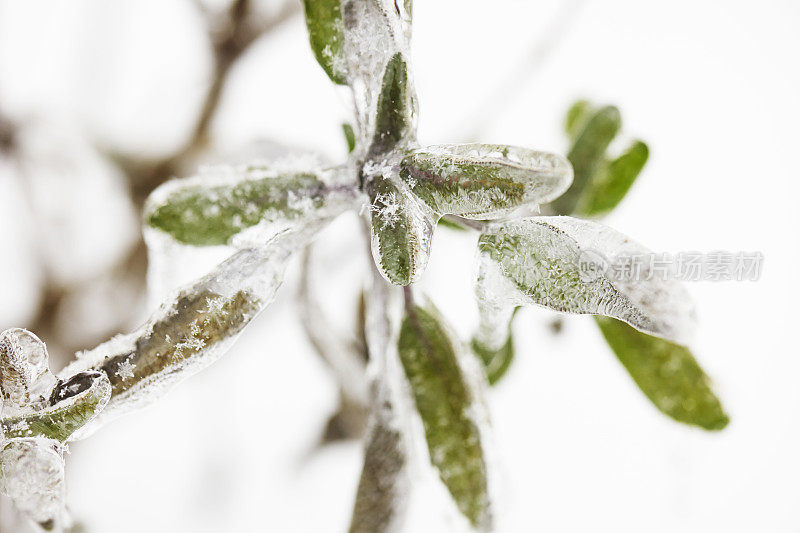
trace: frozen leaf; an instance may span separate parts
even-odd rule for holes
[[[335,169],[323,170],[310,165],[305,168],[282,168],[280,164],[270,166],[248,165],[233,168],[215,167],[196,177],[167,183],[152,194],[145,209],[145,219],[147,224],[168,234],[181,243],[200,246],[228,244],[233,236],[257,225],[272,224],[281,230],[311,216],[323,216],[343,210],[354,197],[353,187],[335,183],[339,171]]]
[[[472,339],[471,346],[473,352],[477,355],[484,365],[488,381],[490,385],[494,385],[505,375],[513,360],[514,356],[514,346],[512,334],[509,332],[506,342],[497,350],[490,349],[483,345],[476,339]]]
[[[684,288],[677,282],[654,272],[653,265],[643,261],[638,275],[617,275],[601,268],[607,263],[614,264],[616,257],[635,257],[650,253],[647,249],[614,230],[598,223],[566,217],[534,217],[490,226],[479,240],[480,267],[478,281],[480,297],[507,308],[515,305],[536,304],[561,312],[606,315],[622,320],[642,331],[684,344],[691,338],[695,323],[694,306]]]
[[[3,442],[0,452],[0,490],[13,501],[17,509],[46,529],[52,529],[60,523],[65,516],[64,462],[57,442],[40,438],[15,438]]]
[[[394,428],[386,417],[379,416],[371,426],[367,436],[364,463],[358,487],[349,533],[380,533],[392,531],[392,525],[398,521],[398,501],[406,496],[400,493],[403,489],[403,473],[406,463],[406,455],[402,445],[402,438],[398,430]]]
[[[298,235],[287,234],[269,246],[239,250],[204,277],[178,291],[139,329],[130,334],[117,337],[85,354],[62,371],[61,376],[69,377],[84,371],[97,371],[105,374],[111,383],[111,399],[94,424],[76,438],[84,437],[99,425],[133,408],[152,402],[176,383],[194,374],[218,359],[230,346],[244,327],[273,299],[275,292],[282,282],[286,266],[293,251],[308,242],[309,234]]]
[[[308,29],[311,48],[317,60],[331,80],[336,84],[343,85],[347,82],[344,55],[344,27],[341,9],[341,0],[303,0],[305,11],[306,24]]]
[[[0,333],[0,387],[3,396],[2,409],[3,413],[14,415],[27,408],[42,405],[48,398],[56,380],[49,368],[48,354],[44,343],[32,333],[24,329],[14,328]]]
[[[486,465],[479,427],[471,417],[475,402],[474,392],[467,383],[460,361],[460,344],[452,338],[435,309],[413,306],[408,309],[402,323],[398,343],[398,354],[408,380],[416,406],[422,420],[431,461],[462,514],[478,529],[487,529],[491,523]]]
[[[49,401],[51,405],[42,409],[20,416],[2,418],[2,427],[5,438],[24,437],[44,437],[65,443],[72,434],[95,418],[107,404],[111,395],[111,386],[106,375],[100,372],[84,372],[75,375],[65,382],[61,382],[54,388]]]
[[[377,102],[375,125],[375,131],[370,149],[370,157],[374,158],[389,151],[403,140],[414,134],[414,107],[413,96],[408,86],[408,67],[401,53],[397,53],[389,60],[384,73],[381,92]]]
[[[342,0],[342,11],[345,28],[345,59],[348,81],[353,92],[358,122],[358,130],[366,141],[371,141],[370,137],[375,130],[374,118],[376,114],[377,99],[382,90],[384,73],[389,62],[396,54],[408,52],[408,38],[407,25],[398,11],[393,0]]]
[[[647,145],[641,141],[636,141],[621,155],[616,159],[605,164],[597,170],[576,207],[576,214],[595,217],[605,215],[617,206],[626,194],[648,160],[649,151]]]
[[[476,219],[491,219],[501,217],[522,206],[534,206],[554,200],[568,188],[572,179],[572,171],[569,163],[563,158],[554,154],[510,146],[478,144],[432,146],[412,151],[401,160],[400,167],[400,176],[413,192],[439,215],[449,214]]]
[[[622,322],[612,318],[597,316],[596,321],[609,345],[639,387],[660,411],[678,421],[711,430],[720,430],[727,426],[729,419],[720,402],[712,390],[710,380],[700,367],[691,352],[685,347],[639,332]]]
[[[568,158],[574,170],[574,180],[570,188],[560,197],[551,203],[551,207],[559,214],[569,214],[573,213],[586,187],[589,183],[594,173],[604,161],[606,150],[621,127],[621,119],[619,110],[613,106],[606,106],[599,110],[586,120],[585,124],[575,140],[568,154]]]
[[[433,228],[433,220],[413,199],[405,195],[388,179],[376,178],[368,183],[367,190],[371,200],[370,210],[371,226],[371,245],[373,257],[380,271],[385,278],[396,285],[407,285],[417,280],[424,270],[429,258]]]

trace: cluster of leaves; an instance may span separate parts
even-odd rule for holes
[[[96,417],[192,374],[220,355],[248,322],[269,302],[280,283],[288,257],[306,245],[325,223],[347,210],[358,211],[365,205],[374,265],[381,276],[369,293],[367,339],[370,365],[375,365],[365,460],[350,531],[389,531],[401,517],[403,472],[414,447],[397,393],[407,395],[422,429],[430,463],[463,518],[476,530],[489,531],[493,526],[492,486],[486,447],[483,382],[496,383],[510,366],[514,351],[511,322],[518,306],[538,305],[561,312],[599,315],[597,322],[612,348],[648,397],[672,418],[709,429],[722,428],[728,420],[685,344],[691,336],[694,314],[689,298],[677,283],[655,279],[624,283],[600,273],[588,280],[581,272],[581,253],[589,248],[605,254],[646,250],[625,236],[597,222],[564,215],[600,216],[620,202],[647,160],[647,146],[637,141],[618,158],[608,159],[605,152],[620,128],[619,111],[610,107],[596,109],[581,101],[568,113],[567,132],[573,143],[567,158],[520,147],[486,144],[420,146],[416,138],[416,96],[408,63],[412,3],[383,0],[305,0],[305,12],[313,53],[333,83],[350,88],[355,108],[354,126],[345,129],[351,154],[345,163],[324,168],[315,161],[288,161],[267,165],[248,165],[167,184],[150,196],[144,214],[147,237],[185,246],[229,246],[235,253],[204,277],[170,297],[144,326],[129,336],[106,343],[66,369],[64,385],[42,370],[43,345],[22,329],[5,333],[2,342],[3,428],[6,447],[0,456],[3,490],[38,522],[57,522],[63,506],[62,489],[41,492],[17,471],[30,468],[58,470],[63,480],[63,460],[42,459]],[[469,346],[455,335],[442,315],[413,286],[425,270],[437,225],[443,218],[479,229],[479,268],[474,290],[482,321]],[[400,320],[392,320],[392,294],[404,303]],[[44,493],[60,507],[33,501]],[[551,215],[525,216],[541,206]]]

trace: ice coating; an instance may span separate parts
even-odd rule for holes
[[[552,201],[568,189],[572,181],[572,167],[566,159],[555,154],[511,146],[484,144],[436,145],[414,150],[403,158],[400,164],[400,175],[412,191],[439,215],[451,214],[468,218],[485,219],[499,218],[522,206],[534,206]]]
[[[144,217],[147,226],[161,230],[180,242],[197,246],[221,245],[230,244],[232,238],[258,225],[258,233],[263,236],[265,228],[269,228],[272,236],[310,217],[326,217],[352,207],[356,194],[354,181],[346,182],[351,175],[345,168],[323,168],[313,156],[298,156],[265,163],[256,163],[234,166],[216,166],[205,168],[196,176],[185,179],[173,180],[158,188],[148,199]]]
[[[49,359],[45,345],[36,335],[24,329],[12,328],[0,333],[0,388],[3,398],[1,411],[4,416],[12,416],[46,404],[50,391],[56,383],[56,379],[49,369]]]
[[[477,531],[489,531],[492,521],[484,437],[488,421],[482,399],[482,387],[474,377],[480,374],[476,360],[469,364],[471,356],[454,336],[433,305],[427,302],[423,305],[407,306],[398,341],[398,353],[423,425],[431,463],[460,511]]]
[[[411,458],[410,425],[412,407],[406,393],[404,373],[397,357],[396,335],[401,316],[402,300],[399,289],[386,283],[374,268],[371,287],[366,293],[365,310],[365,334],[370,356],[368,369],[371,398],[371,411],[366,434],[364,461],[349,531],[353,533],[391,532],[401,530],[409,495],[409,483],[408,464]]]
[[[593,271],[588,277],[585,269],[587,259],[596,263],[599,258],[650,253],[647,249],[613,229],[595,222],[566,217],[533,217],[490,226],[479,240],[479,257],[478,290],[479,298],[491,302],[482,304],[508,308],[517,305],[536,304],[561,312],[604,315],[620,319],[641,331],[683,344],[688,343],[693,335],[696,318],[692,302],[682,285],[670,278],[662,279],[645,266],[637,278],[611,277],[604,271]]]
[[[367,187],[370,199],[371,243],[372,255],[382,275],[394,285],[407,285],[417,280],[424,270],[430,255],[434,221],[430,213],[413,198],[386,178],[371,180]]]
[[[402,53],[407,56],[409,31],[406,22],[396,8],[393,0],[342,0],[342,14],[344,22],[344,54],[348,83],[353,91],[358,127],[362,142],[366,144],[369,136],[374,130],[374,122],[377,96],[381,93],[381,85],[386,65],[395,54]]]
[[[104,423],[134,408],[152,402],[178,382],[200,371],[224,354],[245,326],[270,302],[281,283],[290,256],[320,228],[314,223],[302,232],[281,234],[267,246],[239,250],[201,279],[178,290],[155,312],[145,324],[132,333],[119,336],[82,355],[59,374],[64,378],[83,371],[99,371],[107,375],[112,387],[111,400],[100,416],[75,438],[82,438]]]
[[[50,395],[51,405],[16,416],[4,416],[2,420],[2,429],[5,438],[43,436],[63,443],[70,439],[73,434],[96,417],[106,407],[111,395],[111,385],[105,374],[98,372],[86,372],[77,374],[65,382],[59,382]]]
[[[65,470],[62,452],[57,442],[42,438],[16,438],[3,441],[0,453],[0,490],[12,500],[19,511],[47,529],[52,529],[66,519],[64,478]]]

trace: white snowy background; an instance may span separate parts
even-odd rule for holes
[[[795,1],[624,1],[416,0],[413,47],[414,69],[420,104],[420,140],[424,143],[465,141],[477,130],[477,140],[565,152],[562,115],[576,97],[621,107],[626,137],[641,136],[651,146],[651,159],[629,196],[606,222],[657,251],[761,251],[765,258],[760,281],[690,283],[702,324],[693,348],[731,415],[730,427],[717,434],[681,426],[660,414],[635,387],[588,317],[568,317],[562,336],[551,334],[549,312],[527,309],[516,319],[517,361],[489,399],[502,471],[501,532],[572,532],[592,530],[629,532],[800,531],[800,358],[798,320],[800,257],[797,154],[800,143],[800,5]],[[361,464],[361,443],[349,442],[314,449],[323,425],[337,403],[336,385],[303,336],[292,303],[297,277],[293,270],[278,297],[220,362],[179,386],[154,407],[128,415],[73,446],[67,461],[68,503],[88,532],[346,531]],[[0,5],[0,105],[16,116],[36,116],[59,124],[58,132],[80,131],[120,151],[157,154],[177,147],[190,130],[209,75],[209,53],[193,3],[180,0],[1,0]],[[51,204],[34,214],[25,206],[23,186],[0,167],[0,329],[26,324],[36,309],[42,249],[30,243],[47,237],[62,279],[75,279],[107,266],[135,236],[137,218],[124,199],[120,178],[100,168],[93,179],[67,172],[52,190]],[[234,151],[253,139],[269,139],[320,151],[334,159],[346,156],[339,124],[348,117],[340,96],[311,56],[302,17],[297,17],[256,44],[236,67],[212,130],[221,149]],[[423,286],[465,338],[477,319],[470,288],[475,236],[439,230]],[[342,317],[351,315],[359,277],[351,249],[340,246],[357,226],[343,218],[323,237],[327,307]],[[456,526],[439,507],[440,489],[425,486],[414,492],[406,531],[440,532]],[[76,227],[62,239],[38,235],[31,217],[58,216],[59,187],[85,187],[60,223]],[[106,293],[100,290],[88,301],[101,321]],[[541,39],[550,40],[551,51],[539,57]],[[59,164],[39,172],[59,176]]]

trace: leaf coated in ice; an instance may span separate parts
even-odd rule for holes
[[[522,206],[534,206],[554,200],[568,188],[572,180],[572,170],[567,160],[554,154],[510,146],[478,144],[431,146],[413,151],[404,157],[400,164],[400,176],[414,193],[439,215],[449,214],[474,219],[491,219],[501,217]]]
[[[429,258],[433,228],[433,221],[412,198],[408,197],[387,179],[377,178],[369,182],[367,190],[371,200],[370,210],[371,228],[371,247],[374,260],[381,274],[392,283],[398,285],[407,285],[417,280],[424,270]]]
[[[44,343],[34,334],[24,329],[13,328],[0,332],[0,388],[3,400],[2,404],[4,412],[20,409],[26,406],[39,403],[48,396],[56,381],[49,369],[49,357]]]
[[[113,396],[121,395],[147,381],[155,379],[160,375],[175,372],[196,356],[239,332],[255,313],[259,303],[243,290],[230,299],[208,291],[193,293],[187,291],[180,296],[168,314],[148,327],[148,333],[136,341],[134,349],[105,359],[99,368],[109,377]]]
[[[380,533],[390,531],[392,524],[396,522],[398,501],[405,496],[398,493],[398,480],[405,466],[406,458],[401,443],[401,434],[384,420],[378,419],[371,427],[367,436],[364,463],[359,483],[349,533]]]
[[[612,265],[616,257],[629,257],[650,253],[646,249],[613,229],[595,222],[566,217],[534,217],[490,226],[479,239],[480,267],[478,282],[483,298],[503,302],[505,306],[536,304],[561,312],[604,315],[617,318],[644,332],[684,344],[692,337],[695,323],[694,306],[684,288],[676,281],[653,272],[653,264],[643,263],[637,276],[620,276],[604,268],[606,259]]]
[[[100,372],[83,372],[75,375],[65,382],[61,382],[54,388],[50,398],[50,406],[23,415],[12,417],[2,417],[2,427],[5,438],[26,437],[43,437],[64,443],[78,430],[93,420],[106,407],[111,395],[111,386],[106,375]]]
[[[247,165],[231,169],[212,169],[208,174],[184,180],[175,180],[164,185],[152,194],[145,209],[145,220],[149,226],[166,232],[179,242],[198,246],[221,245],[228,244],[233,236],[262,222],[289,224],[336,203],[341,197],[329,189],[322,177],[323,171],[317,169],[304,171],[282,171],[258,165]]]
[[[18,510],[46,529],[52,529],[62,518],[65,512],[64,461],[57,442],[39,438],[15,438],[4,441],[0,453],[0,490],[12,500]]]
[[[691,352],[685,347],[642,333],[615,319],[606,317],[594,317],[609,345],[641,390],[653,403],[663,413],[680,422],[698,426],[708,430],[721,430],[728,424],[729,419],[720,402],[712,390],[709,378],[700,367]]]
[[[567,156],[574,170],[574,180],[568,190],[550,205],[557,214],[572,214],[591,179],[594,173],[604,161],[606,150],[617,134],[621,126],[621,119],[619,110],[613,106],[605,106],[588,118],[577,136]]]
[[[344,53],[344,27],[341,9],[341,0],[303,0],[306,21],[311,47],[315,57],[331,80],[336,84],[343,85],[347,83]]]
[[[435,309],[416,306],[408,310],[402,322],[398,344],[398,353],[412,392],[417,410],[421,416],[431,461],[462,514],[478,529],[488,528],[491,520],[488,495],[486,465],[480,431],[470,415],[475,400],[465,378],[460,362],[459,343],[454,341]]]
[[[414,106],[412,93],[409,89],[408,67],[402,53],[397,52],[388,62],[383,77],[381,92],[377,101],[374,137],[370,149],[370,156],[374,158],[389,151],[404,139],[413,133],[413,124]]]

